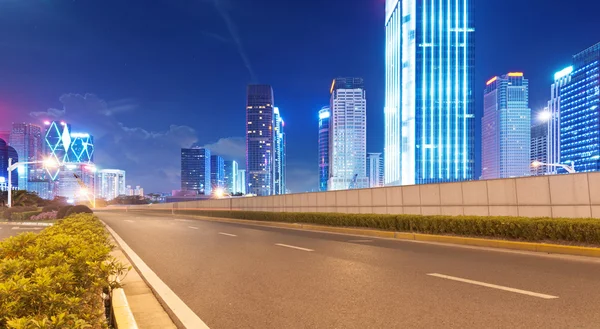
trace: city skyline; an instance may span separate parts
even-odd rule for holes
[[[239,107],[243,100],[243,91],[252,78],[240,78],[239,74],[250,76],[235,50],[219,50],[217,62],[235,63],[225,74],[232,79],[211,79],[217,90],[227,90],[227,96],[203,97],[206,107],[218,109],[219,117],[231,117],[232,122],[218,134],[210,127],[217,127],[214,114],[203,117],[207,110],[194,114],[182,109],[197,108],[185,88],[176,83],[178,92],[157,89],[156,79],[141,78],[137,65],[131,75],[150,83],[134,88],[125,88],[127,78],[109,88],[103,87],[105,69],[90,68],[85,77],[77,75],[77,71],[68,71],[73,77],[70,81],[45,84],[40,91],[33,88],[40,81],[47,81],[56,69],[66,67],[61,61],[32,63],[38,72],[33,79],[16,75],[27,59],[26,52],[17,40],[25,40],[35,47],[44,39],[32,32],[4,38],[10,46],[2,55],[3,63],[16,63],[4,70],[8,84],[3,85],[1,113],[9,118],[0,124],[0,130],[8,130],[12,122],[25,122],[40,125],[43,119],[62,118],[92,133],[96,139],[98,161],[108,167],[123,167],[134,180],[150,191],[172,190],[179,184],[177,150],[195,143],[218,148],[240,150],[243,143],[243,118],[239,118]],[[244,35],[244,40],[258,81],[272,84],[277,91],[280,106],[285,109],[288,132],[288,184],[293,192],[318,189],[318,170],[315,166],[317,134],[302,134],[302,127],[316,124],[318,118],[306,114],[307,109],[315,113],[322,105],[322,84],[338,76],[352,75],[363,76],[369,93],[368,136],[368,150],[381,150],[383,145],[382,127],[383,117],[383,77],[381,45],[385,42],[381,26],[385,16],[382,3],[365,3],[347,8],[349,19],[339,21],[365,37],[357,38],[361,49],[365,49],[364,56],[350,56],[339,61],[322,49],[318,51],[302,48],[303,57],[323,59],[311,70],[302,70],[303,75],[286,61],[295,62],[298,57],[271,62],[271,56],[258,57],[256,50],[264,46],[260,39],[254,38],[252,27]],[[482,81],[499,72],[524,71],[531,81],[531,109],[537,112],[549,98],[547,85],[553,81],[552,75],[570,64],[570,56],[598,41],[596,36],[584,32],[590,29],[582,24],[586,18],[573,19],[575,8],[567,7],[560,10],[546,2],[534,1],[519,5],[519,11],[510,10],[511,1],[499,3],[487,2],[477,5],[477,65],[475,94],[477,119],[482,112]],[[45,14],[39,14],[39,24],[50,32],[59,31],[65,27],[48,25],[50,21],[49,13],[82,13],[87,5],[80,3],[68,4],[53,4]],[[17,18],[32,9],[27,4],[18,4],[1,11],[3,31],[21,31]],[[551,22],[557,33],[553,40],[545,41],[531,36],[546,30],[548,25],[531,23],[526,14],[534,10]],[[139,50],[120,46],[130,68]],[[149,14],[163,12],[172,17],[182,9],[149,7]],[[232,10],[237,24],[245,28],[250,25],[235,6]],[[515,22],[503,30],[494,30],[509,13]],[[149,156],[142,153],[142,145],[150,145],[164,156]],[[271,14],[283,9],[281,4],[263,1]],[[164,111],[176,114],[170,122],[155,120]],[[508,46],[520,47],[520,56],[506,56]],[[216,40],[200,36],[199,44],[216,46]],[[99,33],[97,40],[106,45],[111,43],[110,35]],[[241,161],[238,150],[223,157]],[[66,39],[57,41],[63,50],[71,47]],[[198,28],[211,30],[218,22],[210,22]],[[263,24],[278,24],[288,27],[280,18]],[[336,7],[337,0],[326,4],[324,11]],[[193,67],[192,60],[181,59],[180,64]],[[48,58],[59,58],[49,48]],[[158,70],[173,70],[174,65],[167,65]],[[76,46],[86,52],[89,44]],[[316,34],[311,38],[317,42],[323,38]],[[589,1],[589,9],[596,8],[597,4]],[[147,93],[165,96],[147,98]],[[165,54],[161,53],[150,59],[154,61]],[[317,5],[308,3],[305,11]],[[175,77],[181,77],[179,70],[175,69]],[[108,1],[105,6],[109,9],[113,2]],[[287,42],[283,48],[295,46]],[[347,47],[337,43],[331,47]],[[109,64],[105,58],[98,63]],[[147,169],[149,164],[159,169]],[[86,95],[91,91],[99,96]],[[317,24],[334,24],[323,21]],[[319,30],[328,30],[323,25]],[[276,71],[287,72],[278,75]]]

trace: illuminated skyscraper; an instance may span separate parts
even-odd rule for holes
[[[538,120],[531,127],[530,159],[530,163],[536,162],[548,163],[548,139],[549,135],[548,132],[549,126],[548,122]],[[546,174],[547,172],[546,166],[539,166],[535,167],[531,166],[531,174],[537,176]],[[543,113],[549,113],[545,108]],[[535,118],[532,120],[536,120]]]
[[[324,106],[319,112],[319,120],[318,143],[319,165],[319,191],[327,191],[327,187],[329,176],[329,141],[330,135],[329,131],[330,123],[330,116],[331,114],[329,106]]]
[[[65,163],[69,163],[69,148],[71,144],[71,126],[65,122],[54,121],[50,122],[46,122],[46,128],[44,136],[44,154],[55,161],[60,166],[55,168],[47,168],[48,173],[52,181],[56,180],[60,171],[60,167]]]
[[[531,141],[531,111],[529,107],[528,86],[528,81],[521,72],[513,72],[506,75],[494,77],[487,82],[484,97],[484,108],[482,122],[482,179],[508,178],[526,176],[530,175]]]
[[[246,119],[246,149],[247,193],[262,196],[271,195],[273,190],[273,151],[274,135],[273,123],[274,111],[273,106],[274,100],[272,87],[268,85],[248,85],[247,90]]]
[[[227,193],[237,193],[238,181],[238,163],[235,161],[228,160],[224,162],[224,185]]]
[[[246,177],[246,170],[242,169],[240,169],[239,171],[238,169],[237,180],[237,184],[236,193],[239,193],[246,194],[247,190]]]
[[[285,182],[286,166],[286,142],[284,128],[284,122],[282,118],[278,107],[274,107],[274,111],[273,124],[274,130],[273,134],[274,138],[273,159],[273,195],[286,194]]]
[[[473,178],[474,152],[474,27],[473,0],[450,0],[441,2],[436,0],[386,0],[385,24],[386,28],[386,55],[385,126],[385,185],[405,185],[469,180]]]
[[[13,123],[10,138],[9,144],[15,149],[19,156],[21,162],[31,162],[41,160],[43,152],[42,149],[43,145],[42,130],[40,126],[24,123]],[[28,190],[28,183],[30,174],[30,170],[35,170],[39,165],[23,165],[18,168],[19,176],[19,189],[24,190]]]
[[[384,185],[384,166],[382,157],[382,153],[368,153],[367,160],[367,175],[369,179],[369,188],[381,187],[385,186]]]
[[[330,108],[331,114],[330,118],[329,159],[329,173],[328,190],[342,190],[356,188],[368,188],[368,180],[366,172],[366,95],[363,78],[338,78],[333,81],[331,88]]]
[[[560,110],[560,152],[561,163],[568,164],[573,164],[578,172],[600,171],[600,42],[591,47],[573,56],[573,69],[570,81],[561,89]]]
[[[210,155],[210,179],[212,190],[214,191],[217,189],[223,189],[225,186],[224,179],[225,175],[224,160],[221,156],[215,155]]]
[[[551,97],[548,103],[548,111],[543,119],[547,120],[547,141],[548,145],[547,158],[547,163],[556,164],[560,163],[560,118],[561,98],[562,88],[571,81],[571,74],[573,71],[573,67],[569,66],[556,73],[554,76],[554,82],[551,87]],[[547,166],[542,168],[549,174],[557,174],[557,167]]]
[[[210,195],[212,191],[211,178],[211,159],[210,150],[205,148],[196,147],[188,149],[181,149],[181,191],[194,191],[198,194]]]
[[[126,175],[125,171],[121,170],[111,169],[105,169],[103,170],[99,170],[96,175],[96,196],[104,199],[108,201],[112,200],[121,195],[126,195],[127,193],[126,185],[125,178],[126,180]]]
[[[15,149],[7,144],[3,139],[0,139],[0,187],[5,190],[7,189],[8,181],[8,172],[7,170],[8,166],[9,158],[12,159],[13,164],[19,161],[18,155]],[[13,171],[11,177],[11,184],[13,189],[18,188],[18,184],[19,180],[18,177],[19,175],[17,171]]]

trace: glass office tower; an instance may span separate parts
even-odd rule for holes
[[[212,190],[223,189],[225,185],[224,179],[225,175],[224,160],[221,156],[215,155],[210,155],[210,173]]]
[[[24,123],[13,123],[10,135],[9,145],[13,147],[19,156],[21,162],[30,162],[42,160],[43,150],[43,145],[42,130],[40,126]],[[33,164],[31,165],[23,165],[18,168],[19,174],[19,189],[30,191],[28,184],[30,176],[30,170],[32,171],[41,166]]]
[[[210,150],[205,148],[195,147],[188,149],[181,149],[181,191],[194,191],[199,194],[208,195],[212,194],[211,181],[211,159]]]
[[[274,129],[273,136],[274,134],[273,151],[273,190],[272,194],[277,195],[286,194],[286,142],[284,128],[285,124],[278,107],[274,107],[273,125]]]
[[[561,163],[573,164],[578,172],[600,171],[600,43],[599,43],[573,56],[573,70],[570,74],[570,82],[561,89],[560,110],[560,155]]]
[[[527,176],[530,174],[531,142],[531,111],[529,107],[528,81],[521,72],[513,72],[502,76],[497,76],[487,81],[484,96],[484,108],[482,122],[482,179],[491,179]]]
[[[329,132],[330,120],[330,115],[331,115],[329,106],[324,106],[319,112],[319,119],[318,142],[319,166],[319,191],[327,191],[327,187],[329,176],[329,140],[330,136]]]
[[[536,161],[544,163],[548,163],[548,151],[549,149],[548,144],[549,134],[548,132],[549,126],[547,122],[538,122],[531,126],[531,135],[530,150],[531,153],[530,160],[532,164],[535,160]],[[546,166],[531,167],[531,174],[537,176],[546,174],[547,172]],[[543,110],[547,112],[547,109]]]
[[[239,170],[237,161],[231,160],[225,160],[224,163],[224,182],[225,188],[228,193],[235,193],[239,192],[238,189],[238,172]]]
[[[473,178],[474,152],[474,31],[473,0],[450,0],[441,2],[437,0],[386,0],[386,12],[385,16],[386,38],[385,68],[386,72],[385,103],[385,185],[403,185],[446,182],[469,180]]]
[[[254,195],[263,196],[271,195],[272,191],[273,157],[273,145],[274,141],[273,126],[273,119],[274,113],[273,104],[274,100],[272,87],[268,85],[248,85],[247,90],[246,119],[246,148],[247,192]]]
[[[547,140],[548,144],[547,159],[547,163],[556,164],[560,163],[560,116],[561,98],[562,88],[570,82],[571,78],[571,74],[573,71],[573,67],[569,66],[554,74],[554,82],[551,87],[551,95],[550,100],[548,103],[548,112],[544,118],[547,122],[548,128],[547,127],[548,135]],[[544,168],[548,174],[557,174],[557,167],[549,166],[545,166]]]

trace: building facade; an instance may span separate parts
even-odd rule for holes
[[[573,71],[573,67],[569,66],[554,74],[554,82],[551,87],[551,95],[550,100],[548,103],[548,114],[546,118],[548,127],[547,129],[548,133],[547,142],[548,142],[547,163],[556,164],[560,163],[560,113],[562,88],[570,82],[571,78],[571,74]],[[548,166],[544,168],[548,174],[557,174],[557,167]]]
[[[385,149],[384,153],[386,185],[405,185],[473,180],[474,153],[474,72],[475,52],[473,0],[448,1],[441,4],[436,0],[386,0],[385,26],[386,32],[385,68],[386,72],[385,103]]]
[[[572,164],[578,172],[600,171],[600,43],[599,43],[573,56],[573,69],[570,75],[570,81],[561,88],[560,105],[560,158],[562,164]]]
[[[530,163],[536,162],[547,163],[551,163],[548,158],[549,144],[549,131],[550,123],[542,121],[535,124],[531,127],[531,135],[530,152],[531,154]],[[546,166],[536,166],[538,167],[531,166],[531,174],[536,176],[540,175],[544,175],[548,173]]]
[[[382,155],[382,153],[368,153],[367,158],[367,175],[369,179],[369,187],[371,188],[380,187],[384,187],[384,165]]]
[[[186,149],[181,149],[181,191],[195,191],[196,194],[209,195],[212,193],[211,175],[211,155],[209,149],[198,147]]]
[[[30,162],[42,160],[43,152],[43,145],[42,128],[36,125],[24,123],[13,123],[10,135],[9,145],[13,147],[19,156],[21,162]],[[28,186],[30,171],[40,167],[40,165],[32,164],[26,164],[19,167],[19,189],[24,190],[29,190]]]
[[[19,161],[18,153],[13,147],[9,146],[5,140],[0,139],[0,185],[3,190],[6,190],[8,187],[8,173],[9,159],[11,159],[13,164]],[[18,189],[19,179],[19,174],[17,170],[16,170],[11,173],[11,185],[12,189]]]
[[[501,76],[494,77],[487,82],[484,94],[484,109],[482,121],[482,179],[508,178],[526,176],[530,175],[531,157],[531,111],[529,107],[529,86],[528,81],[521,72],[514,72]]]
[[[327,191],[328,182],[329,176],[329,154],[330,122],[331,112],[329,106],[324,106],[319,112],[318,146],[319,164],[319,191]]]
[[[273,127],[274,107],[274,99],[272,87],[268,85],[248,85],[247,90],[246,117],[246,148],[247,192],[254,195],[263,196],[271,195],[273,188],[273,155],[274,131]]]
[[[236,193],[238,193],[247,194],[247,190],[246,177],[247,177],[245,169],[239,169],[237,175],[237,186]]]
[[[121,195],[127,195],[126,182],[126,175],[125,171],[121,170],[113,169],[106,169],[97,171],[96,176],[96,197],[103,198],[108,201],[112,200]]]
[[[273,146],[273,190],[272,194],[277,195],[286,194],[286,142],[284,128],[285,124],[278,107],[274,107],[274,111],[273,124],[274,130],[273,134],[274,138]]]
[[[129,196],[134,196],[145,197],[144,190],[142,187],[138,186],[132,187],[134,186],[128,185],[126,187],[128,197]]]
[[[233,160],[224,161],[224,185],[227,192],[232,194],[234,193],[238,193],[238,175],[239,167],[237,162]]]
[[[368,188],[368,180],[366,172],[366,95],[363,78],[338,78],[333,80],[331,88],[330,108],[331,114],[330,118],[329,161],[329,171],[328,190],[341,190],[355,188]]]
[[[224,177],[225,177],[224,159],[220,156],[216,155],[211,155],[210,160],[210,179],[212,191],[219,189],[224,189],[225,187]]]

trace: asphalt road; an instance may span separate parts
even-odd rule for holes
[[[212,329],[239,328],[571,328],[600,328],[600,261],[561,256],[556,257],[480,249],[253,226],[133,213],[116,213],[100,212],[100,216],[190,308]]]
[[[46,227],[40,227],[24,226],[9,224],[0,224],[0,241],[1,241],[7,238],[24,232],[38,232],[44,228]]]

